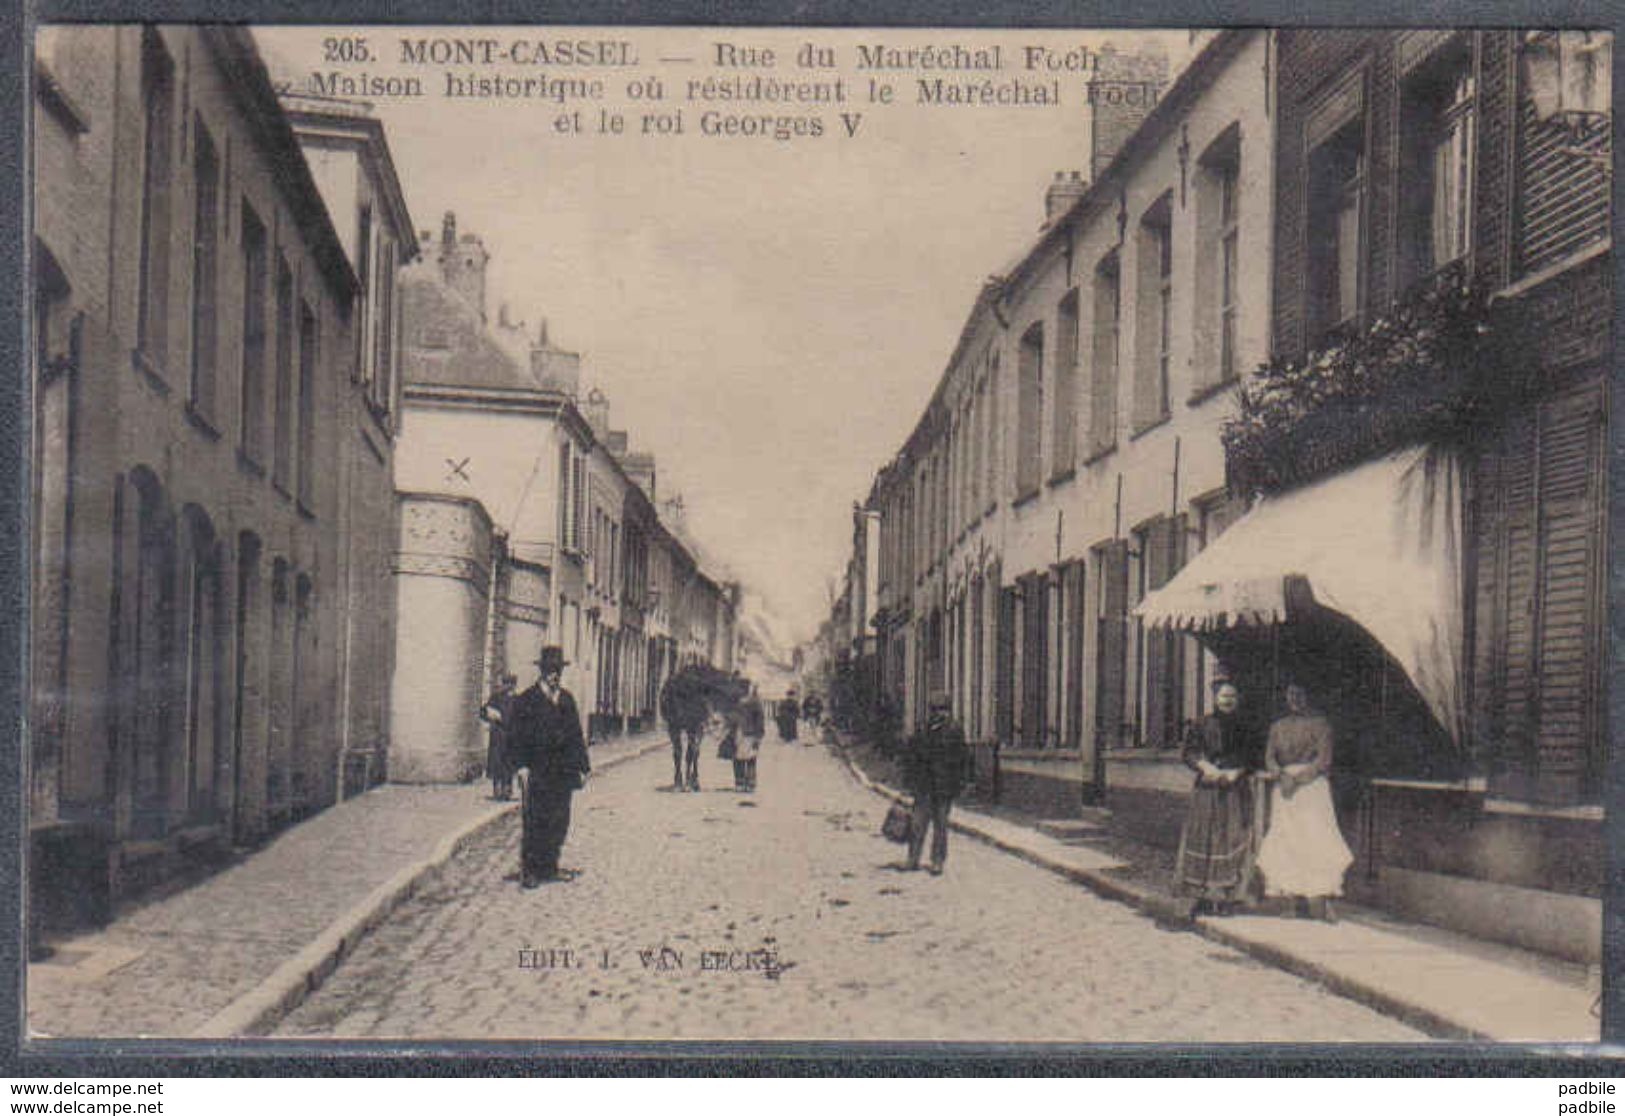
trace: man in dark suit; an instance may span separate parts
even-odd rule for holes
[[[569,828],[572,794],[584,786],[590,767],[580,716],[572,695],[561,686],[562,669],[566,664],[561,647],[543,647],[537,660],[539,680],[514,700],[507,740],[515,768],[525,770],[521,876],[523,888],[533,888],[544,882],[571,878],[572,874],[560,873],[558,858]]]

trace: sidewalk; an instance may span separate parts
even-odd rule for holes
[[[957,804],[951,818],[952,828],[1078,882],[1104,896],[1134,906],[1166,926],[1180,926],[1307,979],[1441,1038],[1544,1043],[1599,1042],[1601,1021],[1593,1009],[1600,995],[1584,967],[1424,925],[1403,922],[1378,911],[1341,903],[1336,924],[1258,914],[1191,918],[1189,901],[1175,894],[1170,853],[1106,835],[1088,824],[1051,822]],[[858,781],[894,801],[905,796],[870,777],[842,751],[842,757]]]
[[[32,1039],[82,1037],[220,1038],[260,1033],[326,977],[362,936],[451,858],[460,846],[519,805],[491,800],[484,780],[465,786],[386,785],[345,801],[292,828],[233,866],[186,890],[126,912],[106,928],[58,943],[51,959],[28,965],[26,978],[27,1033]],[[603,743],[590,753],[595,773],[668,746],[664,734],[647,733]]]

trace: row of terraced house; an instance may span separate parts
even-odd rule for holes
[[[915,429],[856,508],[845,590],[821,634],[834,676],[869,725],[905,732],[922,721],[927,695],[944,691],[976,746],[979,792],[1054,817],[1106,807],[1113,826],[1156,844],[1174,844],[1191,780],[1177,753],[1219,670],[1237,680],[1261,728],[1289,676],[1306,684],[1337,730],[1335,790],[1341,822],[1360,858],[1348,881],[1358,896],[1413,916],[1592,962],[1600,953],[1604,839],[1608,371],[1611,363],[1611,35],[1574,30],[1301,30],[1208,32],[1132,131],[1101,120],[1098,91],[1087,169],[1056,175],[1041,228],[1006,270],[986,281]]]
[[[484,247],[446,222],[443,239],[414,229],[382,126],[365,106],[312,95],[272,77],[250,31],[228,26],[44,27],[34,52],[31,571],[27,764],[31,917],[43,928],[107,919],[119,902],[253,846],[283,827],[380,782],[467,780],[484,762],[478,705],[504,671],[529,684],[540,645],[559,642],[572,662],[565,678],[599,737],[651,722],[659,683],[685,661],[731,667],[737,590],[707,566],[657,500],[654,461],[610,427],[602,395],[579,396],[579,357],[484,316]]]

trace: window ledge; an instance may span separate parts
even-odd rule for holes
[[[264,468],[249,451],[240,446],[237,451],[237,460],[239,467],[250,474],[263,479],[266,474]]]
[[[190,401],[185,405],[185,415],[190,423],[212,441],[220,441],[221,433],[214,425],[210,418],[194,402]]]
[[[1549,819],[1602,822],[1605,818],[1604,809],[1601,805],[1550,806],[1507,799],[1487,798],[1482,806],[1486,813]]]
[[[273,489],[285,500],[291,503],[294,499],[293,495],[287,487],[284,480],[273,477],[272,482]]]
[[[1011,504],[1012,508],[1019,508],[1032,502],[1042,493],[1042,487],[1038,486],[1019,494],[1012,500]]]
[[[1170,421],[1171,415],[1167,411],[1156,418],[1145,424],[1136,427],[1130,438],[1131,443],[1165,425]]]
[[[1054,473],[1047,481],[1048,486],[1053,487],[1062,485],[1075,479],[1077,472],[1076,466],[1069,466],[1065,469]]]
[[[1087,457],[1083,463],[1086,468],[1095,464],[1116,452],[1117,446],[1115,441],[1096,449]]]
[[[1233,374],[1225,378],[1195,390],[1187,398],[1186,403],[1187,407],[1195,407],[1239,384],[1241,376]]]
[[[307,501],[306,497],[302,496],[295,499],[295,504],[298,512],[301,518],[310,521],[314,521],[317,517],[315,512]]]
[[[1611,251],[1611,237],[1606,237],[1556,262],[1529,274],[1493,294],[1492,301],[1516,298],[1534,289]]]
[[[138,348],[131,350],[132,367],[142,374],[143,378],[162,396],[167,397],[171,394],[171,388],[159,364],[142,350]]]

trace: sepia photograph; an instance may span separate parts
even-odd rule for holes
[[[150,1038],[217,1049],[446,1043],[910,1044],[1516,1046],[1595,1050],[1604,1037],[1604,902],[1608,884],[1609,461],[1613,318],[1612,30],[1563,27],[420,26],[108,22],[34,24],[29,38],[26,573],[23,1049]]]

